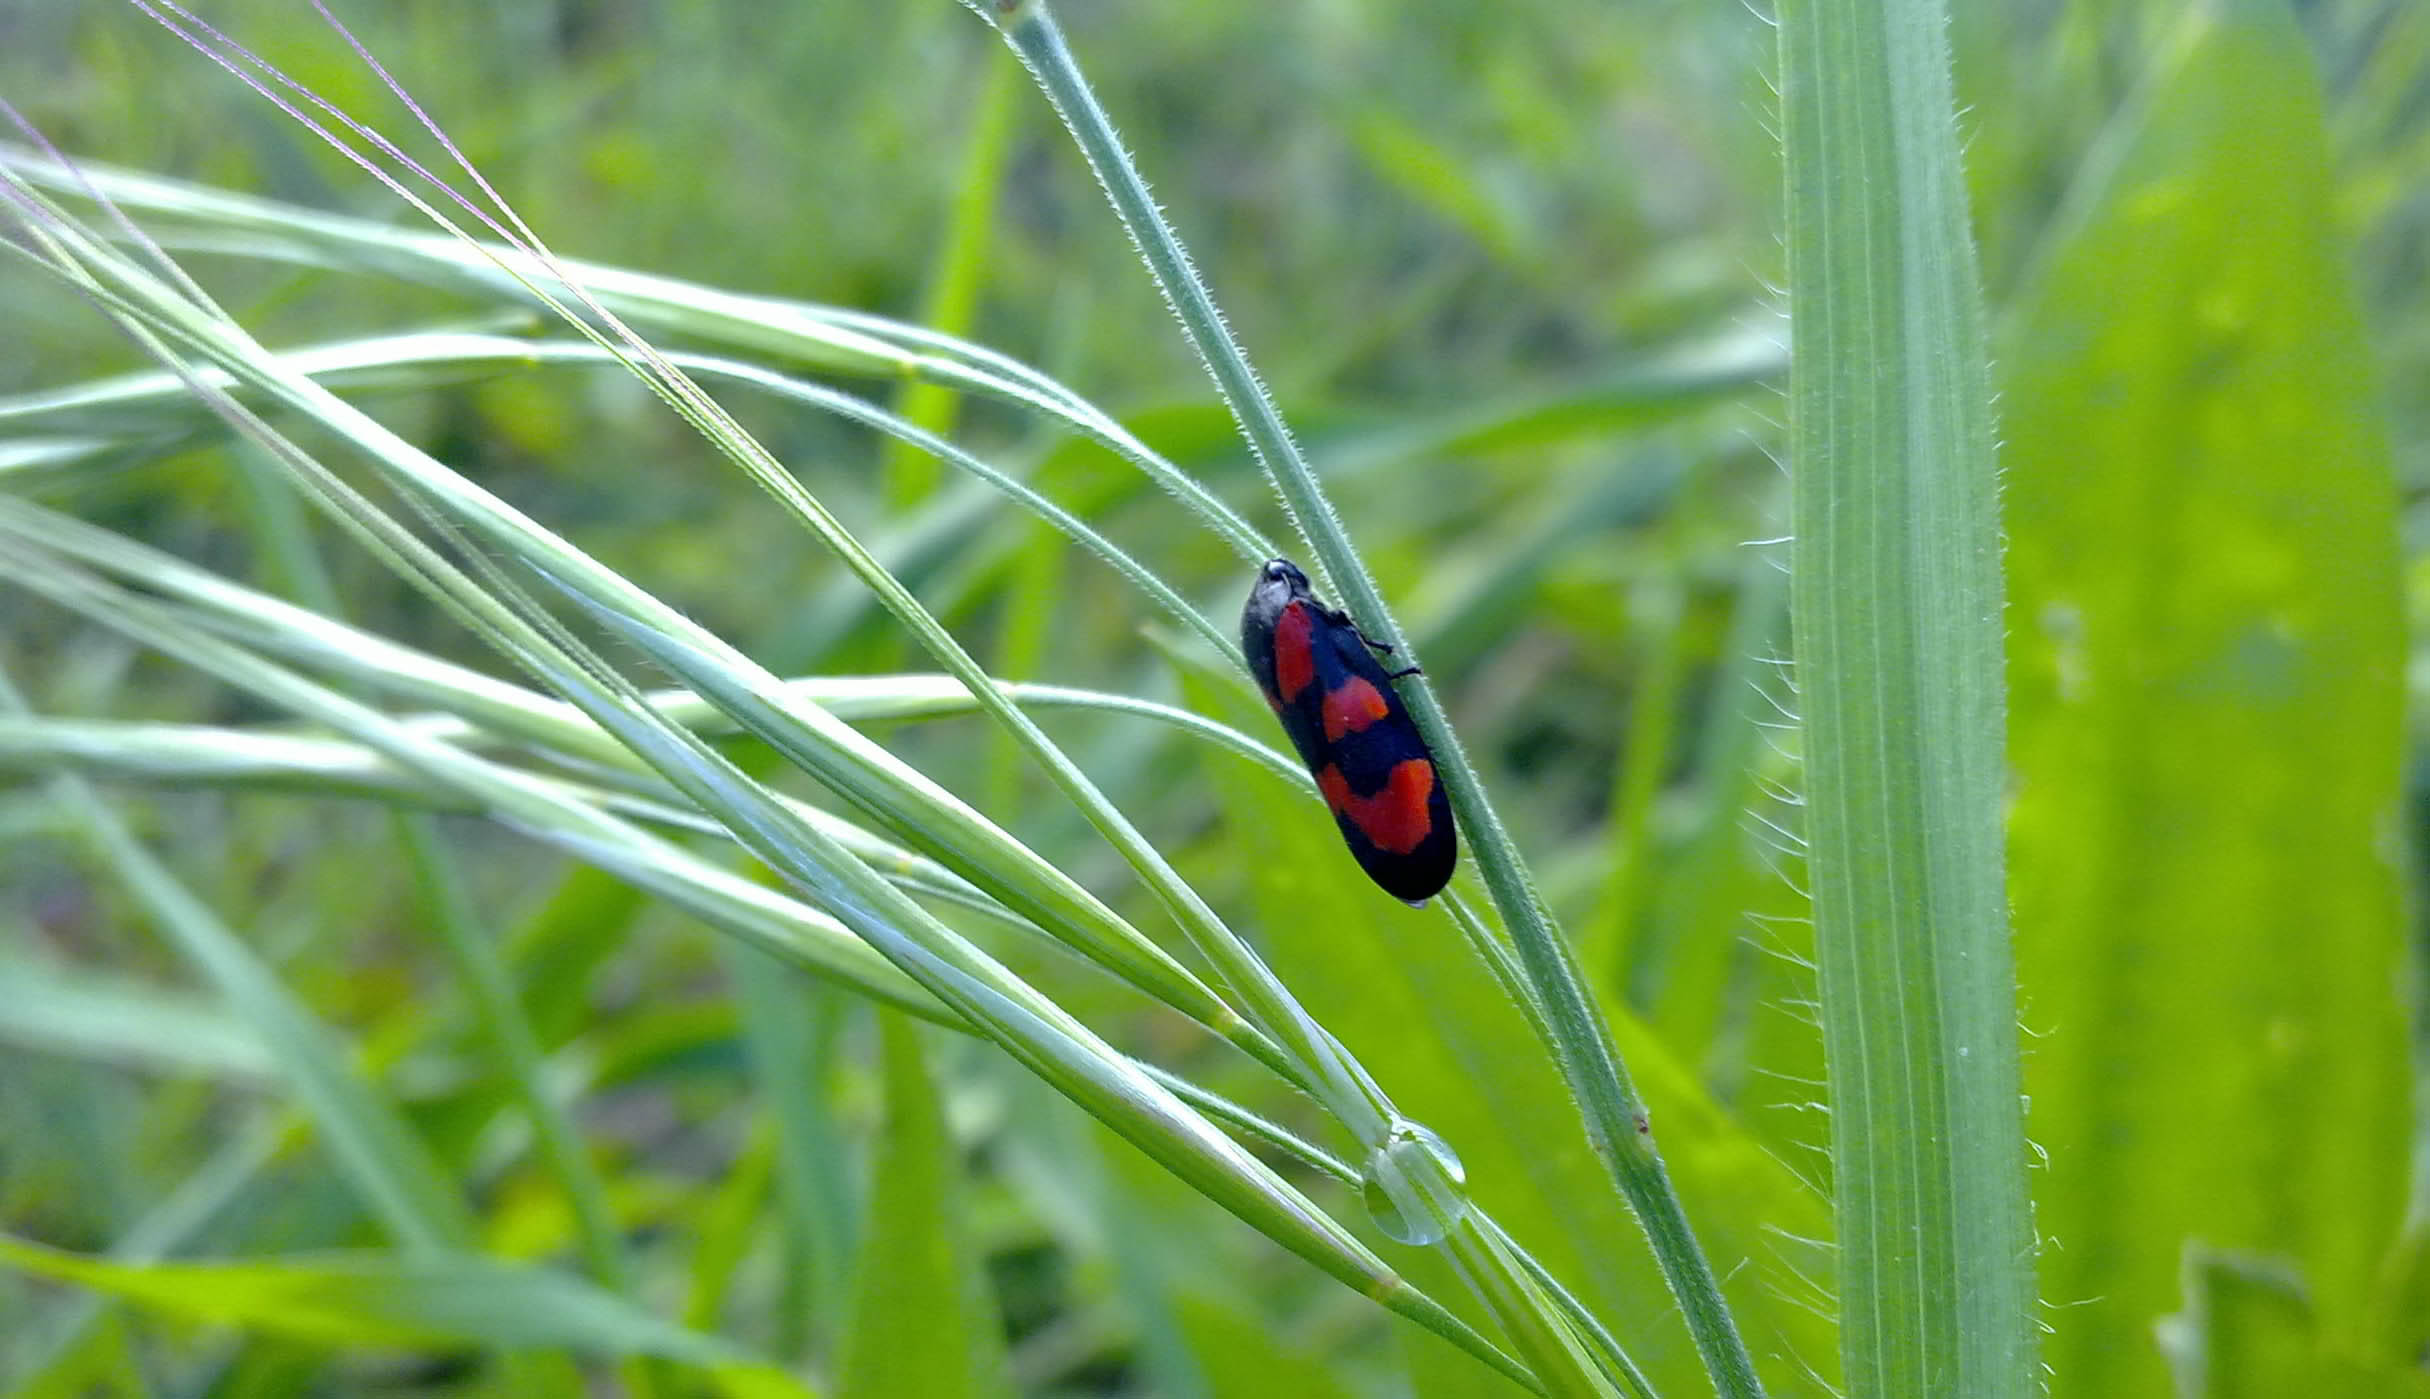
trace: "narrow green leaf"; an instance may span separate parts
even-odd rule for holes
[[[230,1013],[187,994],[170,993],[120,977],[62,971],[12,956],[0,959],[0,1039],[27,1050],[253,1082],[276,1078],[277,1066],[258,1035]]]
[[[478,1345],[509,1349],[570,1350],[594,1356],[654,1355],[708,1368],[729,1394],[754,1399],[810,1395],[808,1387],[723,1340],[673,1325],[573,1276],[475,1255],[330,1254],[265,1262],[115,1263],[0,1235],[0,1262],[25,1272],[102,1291],[187,1320],[231,1325],[325,1345],[418,1347]]]
[[[50,782],[53,797],[86,832],[103,861],[119,876],[166,941],[217,990],[230,1012],[252,1027],[318,1130],[321,1141],[371,1212],[407,1250],[431,1253],[474,1238],[472,1216],[453,1180],[391,1101],[353,1066],[348,1048],[278,978],[273,970],[141,842],[81,778],[61,774]],[[24,705],[12,683],[0,676],[0,714],[23,714]]]
[[[955,192],[943,234],[928,269],[928,283],[917,322],[938,332],[958,337],[970,331],[996,238],[996,208],[1016,124],[1017,70],[1004,54],[988,51],[977,59],[984,72],[971,99],[963,106],[970,119],[962,161],[953,184]],[[938,467],[934,460],[899,441],[888,443],[883,466],[889,501],[898,507],[918,502],[936,488]],[[905,386],[895,406],[902,419],[940,436],[950,434],[959,407],[955,396],[940,383],[916,381]]]
[[[770,1207],[770,1183],[776,1156],[774,1130],[762,1116],[714,1188],[698,1196],[690,1213],[692,1245],[688,1268],[689,1282],[681,1314],[684,1324],[696,1328],[714,1328],[753,1248],[764,1240]]]
[[[868,1247],[856,1281],[836,1379],[840,1399],[957,1399],[1006,1393],[1002,1324],[971,1244],[961,1185],[959,1155],[925,1065],[915,1028],[902,1017],[880,1012],[879,1022],[886,1114],[872,1162]]]
[[[1983,1399],[2037,1395],[2032,1233],[2027,1209],[2015,1005],[2002,868],[2003,698],[1998,522],[1985,343],[1939,0],[1783,0],[1779,21],[1794,347],[1789,411],[1794,497],[1792,632],[1805,729],[1807,856],[1829,1077],[1845,1386],[1854,1399],[1950,1394]]]
[[[924,327],[819,304],[739,293],[621,268],[564,260],[553,263],[619,316],[667,335],[848,372],[891,378],[905,375],[999,398],[1053,421],[1128,461],[1162,485],[1244,557],[1267,557],[1273,547],[1221,501],[1073,391],[1005,355]],[[502,295],[521,305],[538,293],[565,295],[556,271],[520,250],[463,242],[446,233],[424,233],[80,160],[71,172],[41,152],[0,142],[0,171],[80,199],[97,192],[123,209],[159,215],[171,227],[154,230],[165,242],[176,243],[178,225],[216,251],[373,271],[431,285]]]
[[[0,552],[0,575],[241,688],[345,731],[422,778],[462,791],[480,810],[643,887],[806,968],[835,976],[869,994],[922,1015],[952,1017],[835,919],[658,840],[548,783],[483,761],[212,637],[182,628],[160,606],[74,573],[23,538]]]
[[[2038,1042],[2029,1067],[2034,1133],[2055,1164],[2040,1180],[2039,1227],[2058,1244],[2045,1261],[2055,1387],[2066,1394],[2152,1393],[2164,1382],[2148,1328],[2177,1302],[2179,1257],[2190,1242],[2291,1258],[2331,1344],[2365,1354],[2373,1296],[2405,1202],[2409,1098],[2402,982],[2408,924],[2391,833],[2401,822],[2403,642],[2395,488],[2366,335],[2345,264],[2315,82],[2306,70],[2304,36],[2280,4],[2235,2],[2191,8],[2069,201],[2006,350],[2019,792],[2013,824],[2020,944]]]
[[[770,1170],[774,1215],[783,1232],[778,1354],[797,1355],[808,1342],[820,1353],[832,1353],[830,1332],[843,1314],[863,1209],[855,1183],[860,1161],[830,1108],[830,1078],[836,1058],[837,1028],[848,1002],[830,990],[771,973],[778,968],[764,953],[736,944],[722,958],[738,1009],[757,1108],[772,1132]]]

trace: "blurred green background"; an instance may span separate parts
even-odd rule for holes
[[[2430,790],[2407,710],[2430,444],[2430,6],[2324,2],[1960,5],[1950,34],[1999,364],[2010,560],[2014,895],[2049,1359],[2057,1394],[2419,1393],[2430,1311],[2416,838]],[[1779,392],[1786,365],[1769,24],[1741,4],[1542,1],[1248,6],[1072,1],[1057,8],[1104,99],[1347,516],[1624,1035],[1704,1236],[1777,1389],[1823,1393],[1832,1357],[1822,1085],[1797,881]],[[450,827],[633,1237],[644,1303],[864,1393],[1359,1394],[1513,1392],[1253,1238],[978,1046],[881,1033],[866,1007],[761,969],[700,928],[467,824]],[[340,11],[559,254],[934,324],[1046,369],[1278,533],[1279,512],[1069,143],[987,29],[955,4],[448,3]],[[1169,735],[1086,714],[1049,727],[1326,1019],[1462,1150],[1477,1188],[1681,1394],[1701,1384],[1617,1205],[1527,1128],[1570,1109],[1555,1085],[1496,1057],[1522,1031],[1437,925],[1382,903],[1278,784]],[[0,1228],[98,1253],[276,1115],[259,1050],[71,841],[34,784],[0,790]],[[323,798],[125,790],[118,803],[159,853],[367,1058],[464,1180],[492,1253],[564,1261],[565,1207],[524,1161],[380,813]],[[926,669],[882,615],[627,377],[557,368],[362,397],[385,421],[786,673]],[[1184,700],[1271,740],[1262,716],[1150,629],[1149,608],[1034,522],[829,418],[736,397],[738,412],[1001,675]],[[0,93],[67,154],[410,225],[392,197],[133,9],[0,0]],[[128,1310],[125,1333],[59,1350],[67,1293],[0,1272],[0,1380],[54,1393],[543,1393],[565,1374],[518,1372],[476,1348],[329,1346]],[[0,473],[0,485],[277,590],[242,452],[201,428],[67,468]],[[1224,616],[1249,571],[1130,468],[987,403],[911,399]],[[0,651],[40,712],[242,723],[272,716],[15,596],[0,605]],[[400,282],[195,252],[186,263],[268,345],[498,319],[496,306]],[[1005,742],[958,722],[884,729],[884,741],[1128,909],[1116,860]],[[180,1252],[230,1258],[378,1243],[308,1141],[273,1149]],[[53,284],[0,274],[0,394],[138,368],[134,348]],[[246,0],[209,15],[307,85],[399,137],[409,123],[307,8]],[[1102,982],[1044,961],[1022,967],[1121,1045],[1289,1117],[1286,1097]],[[480,651],[365,557],[332,543],[329,564],[352,621],[477,665]],[[912,1309],[972,1349],[926,1379],[870,1359],[875,1318]],[[903,1264],[947,1207],[965,1248],[927,1273]],[[1458,1290],[1438,1263],[1394,1255],[1439,1294]]]

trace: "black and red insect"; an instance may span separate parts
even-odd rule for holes
[[[1451,811],[1432,755],[1392,683],[1415,669],[1387,673],[1373,652],[1386,649],[1369,641],[1347,614],[1318,602],[1303,571],[1279,557],[1264,563],[1242,614],[1242,643],[1250,669],[1318,785],[1350,849],[1370,878],[1390,894],[1416,905],[1443,889],[1453,869],[1457,847]]]

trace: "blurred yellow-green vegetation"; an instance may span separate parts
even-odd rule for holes
[[[0,1395],[1469,1396],[1525,1391],[1322,1269],[1201,1179],[1127,1143],[875,957],[753,941],[474,798],[442,799],[368,753],[270,745],[351,735],[111,622],[115,610],[257,652],[397,716],[456,706],[342,662],[221,618],[136,543],[457,665],[534,683],[294,489],[298,476],[171,380],[148,396],[57,398],[155,361],[29,253],[0,269],[0,668],[21,700],[0,705]],[[2003,805],[2034,1248],[1996,1263],[2038,1296],[2039,1354],[2006,1394],[2430,1396],[2430,1086],[2419,841],[2430,809],[2415,685],[2430,437],[2430,7],[2404,0],[1957,4],[1947,36],[1996,407],[2007,695]],[[1689,1218],[1768,1393],[1961,1394],[1842,1358],[1842,1289],[1913,1261],[1835,1252],[1832,1086],[1818,1023],[1795,646],[1780,37],[1762,7],[1708,3],[1066,4],[1056,10],[1105,105],[1314,465],[1458,731],[1641,1091]],[[958,4],[426,3],[335,8],[558,256],[928,327],[1051,375],[1297,557],[1306,553],[1068,135],[991,29]],[[543,311],[335,223],[288,226],[109,186],[233,319],[274,351],[449,330],[488,338],[331,377],[357,407],[782,677],[923,676],[942,668],[860,579],[614,362],[519,359],[499,338],[571,340]],[[1475,1204],[1612,1332],[1655,1394],[1713,1392],[1654,1254],[1591,1148],[1530,999],[1496,968],[1511,910],[1464,876],[1479,930],[1368,886],[1305,790],[1188,728],[1039,693],[1038,723],[1393,1099],[1457,1150]],[[721,402],[993,676],[1176,705],[1275,746],[1282,736],[1226,655],[1038,517],[926,454],[801,400],[712,381]],[[71,161],[429,234],[397,197],[135,7],[0,0],[0,96]],[[1048,496],[1228,629],[1254,562],[1118,453],[1023,404],[714,322],[618,308],[653,342],[827,384],[901,413]],[[1358,1163],[1367,1145],[1183,1005],[1038,937],[1029,875],[874,864],[1113,1047]],[[1171,915],[1012,735],[923,682],[880,680],[834,710],[1230,996]],[[309,5],[229,0],[209,20],[467,190],[471,185]],[[1428,1297],[1536,1364],[1467,1256],[1394,1242],[1352,1186],[1251,1131],[1252,1151]],[[466,745],[630,816],[674,790],[526,731]],[[856,808],[729,723],[713,751],[822,812]],[[675,662],[601,612],[556,615],[643,687]],[[698,821],[656,828],[705,864],[780,882]],[[341,477],[369,481],[343,431],[270,412]],[[539,592],[496,536],[435,538]]]

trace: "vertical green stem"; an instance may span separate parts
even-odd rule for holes
[[[919,312],[920,326],[956,337],[969,333],[978,308],[984,273],[989,268],[1002,175],[1015,128],[1017,76],[1000,54],[988,53],[971,108],[965,151],[953,186],[955,193],[945,225],[945,237],[929,268],[927,289]],[[887,438],[884,448],[883,478],[889,504],[899,510],[923,500],[937,489],[943,468],[935,456],[900,438]],[[902,419],[941,437],[951,437],[962,395],[946,385],[929,379],[914,379],[904,385],[895,406]]]
[[[1854,1399],[1927,1394],[2016,1399],[2039,1392],[2014,993],[2003,877],[2004,692],[2000,544],[1986,350],[1939,0],[1784,0],[1779,7],[1791,300],[1796,318],[1789,423],[1795,487],[1792,628],[1805,731],[1808,864],[1830,1087],[1846,1385]]]
[[[1761,1394],[1751,1361],[1653,1142],[1642,1103],[1620,1064],[1599,1009],[1587,996],[1568,948],[1459,744],[1433,688],[1420,674],[1402,682],[1399,692],[1435,755],[1473,857],[1513,939],[1523,973],[1545,1009],[1553,1031],[1549,1046],[1584,1115],[1587,1134],[1639,1219],[1720,1393],[1737,1398]],[[1419,662],[1278,413],[1113,130],[1042,0],[1023,0],[994,11],[976,3],[1027,64],[1084,152],[1131,237],[1330,581],[1339,604],[1410,666]]]

